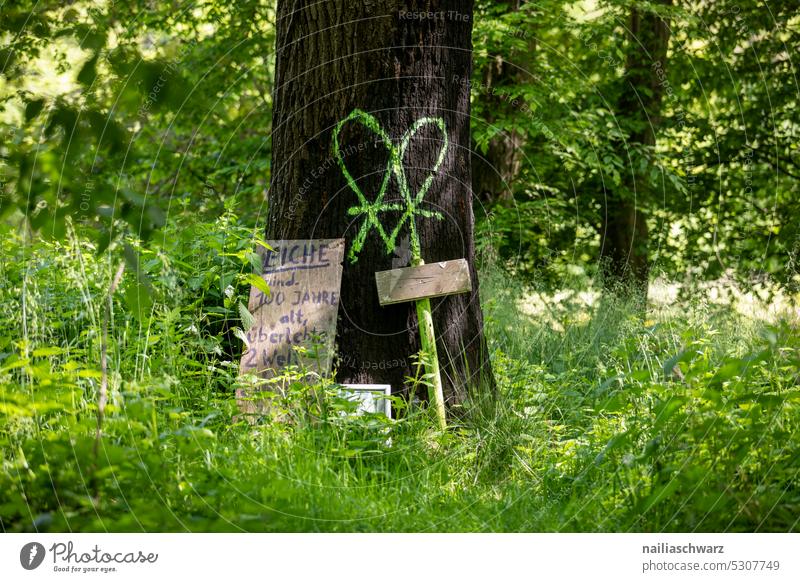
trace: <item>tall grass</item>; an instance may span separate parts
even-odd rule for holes
[[[246,303],[253,233],[229,213],[214,223],[178,223],[140,263],[154,284],[153,308],[136,310],[136,278],[127,272],[115,299],[109,329],[109,398],[99,453],[93,452],[100,373],[100,334],[106,294],[118,262],[97,256],[85,242],[25,242],[11,229],[3,227],[0,273],[0,524],[4,531],[572,531],[797,531],[800,512],[800,347],[796,321],[760,322],[704,300],[650,308],[646,316],[629,305],[577,291],[554,293],[513,282],[498,268],[483,269],[482,288],[492,360],[500,391],[497,402],[470,401],[465,417],[442,434],[426,411],[413,409],[394,422],[375,415],[353,416],[329,385],[311,391],[298,382],[276,404],[292,421],[249,423],[240,418],[234,402],[241,322],[239,303]]]

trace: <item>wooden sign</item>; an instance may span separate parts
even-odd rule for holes
[[[345,241],[341,239],[321,239],[317,240],[288,240],[266,241],[272,251],[259,246],[258,253],[262,261],[262,277],[271,291],[266,293],[254,285],[251,289],[248,308],[255,320],[251,328],[246,332],[247,346],[240,365],[240,374],[257,374],[264,378],[271,378],[280,374],[283,368],[294,364],[324,376],[330,372],[335,338]],[[245,412],[262,412],[264,408],[256,405],[243,390],[237,390],[237,398],[240,408]]]
[[[469,292],[472,288],[468,264],[465,259],[426,264],[412,252],[412,259],[415,265],[411,267],[375,273],[379,302],[382,306],[411,301],[416,302],[416,307],[422,352],[428,355],[426,370],[432,382],[429,388],[430,402],[434,403],[439,424],[443,431],[446,427],[446,415],[442,383],[437,350],[430,298]]]
[[[379,300],[381,306],[455,294],[470,292],[472,288],[468,264],[465,259],[453,260],[379,272],[375,274]]]

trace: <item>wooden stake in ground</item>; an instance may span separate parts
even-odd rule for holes
[[[426,264],[421,259],[417,259],[415,266],[375,273],[380,305],[384,306],[409,301],[416,301],[416,306],[422,351],[427,355],[426,370],[432,381],[428,399],[435,405],[438,420],[441,428],[446,428],[446,419],[443,392],[430,299],[447,295],[470,292],[472,286],[468,265],[465,259]]]

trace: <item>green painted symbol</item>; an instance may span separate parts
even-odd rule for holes
[[[409,222],[412,260],[416,261],[421,260],[420,244],[416,227],[416,216],[443,219],[441,213],[419,208],[431,185],[444,159],[449,143],[444,120],[440,118],[421,118],[411,125],[402,137],[399,146],[395,145],[374,116],[359,109],[355,109],[337,124],[333,132],[333,145],[334,155],[347,182],[358,198],[359,204],[349,209],[348,214],[352,216],[365,215],[365,219],[360,228],[349,250],[348,257],[351,262],[356,262],[358,254],[362,249],[368,234],[373,227],[385,245],[388,254],[392,253],[396,245],[397,238],[405,223]],[[339,135],[343,126],[350,121],[358,122],[378,136],[389,153],[386,168],[377,194],[373,202],[369,202],[346,167],[340,148]],[[414,135],[423,127],[430,124],[436,125],[442,133],[443,143],[433,167],[414,197],[411,193],[402,163],[404,155]],[[401,195],[405,204],[389,203],[384,201],[389,182],[392,175],[396,177]],[[384,228],[379,219],[379,214],[390,211],[403,211],[398,224],[390,231]]]

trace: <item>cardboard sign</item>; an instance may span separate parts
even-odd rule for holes
[[[255,318],[253,325],[246,333],[247,347],[240,364],[240,373],[270,378],[280,374],[282,369],[291,365],[303,367],[324,376],[330,372],[335,338],[345,241],[341,239],[320,239],[316,240],[288,240],[266,241],[272,250],[259,247],[258,253],[262,260],[262,277],[271,291],[267,294],[253,285],[251,289],[248,308]],[[237,390],[237,399],[243,412],[256,412],[263,409],[255,405],[242,390]]]

